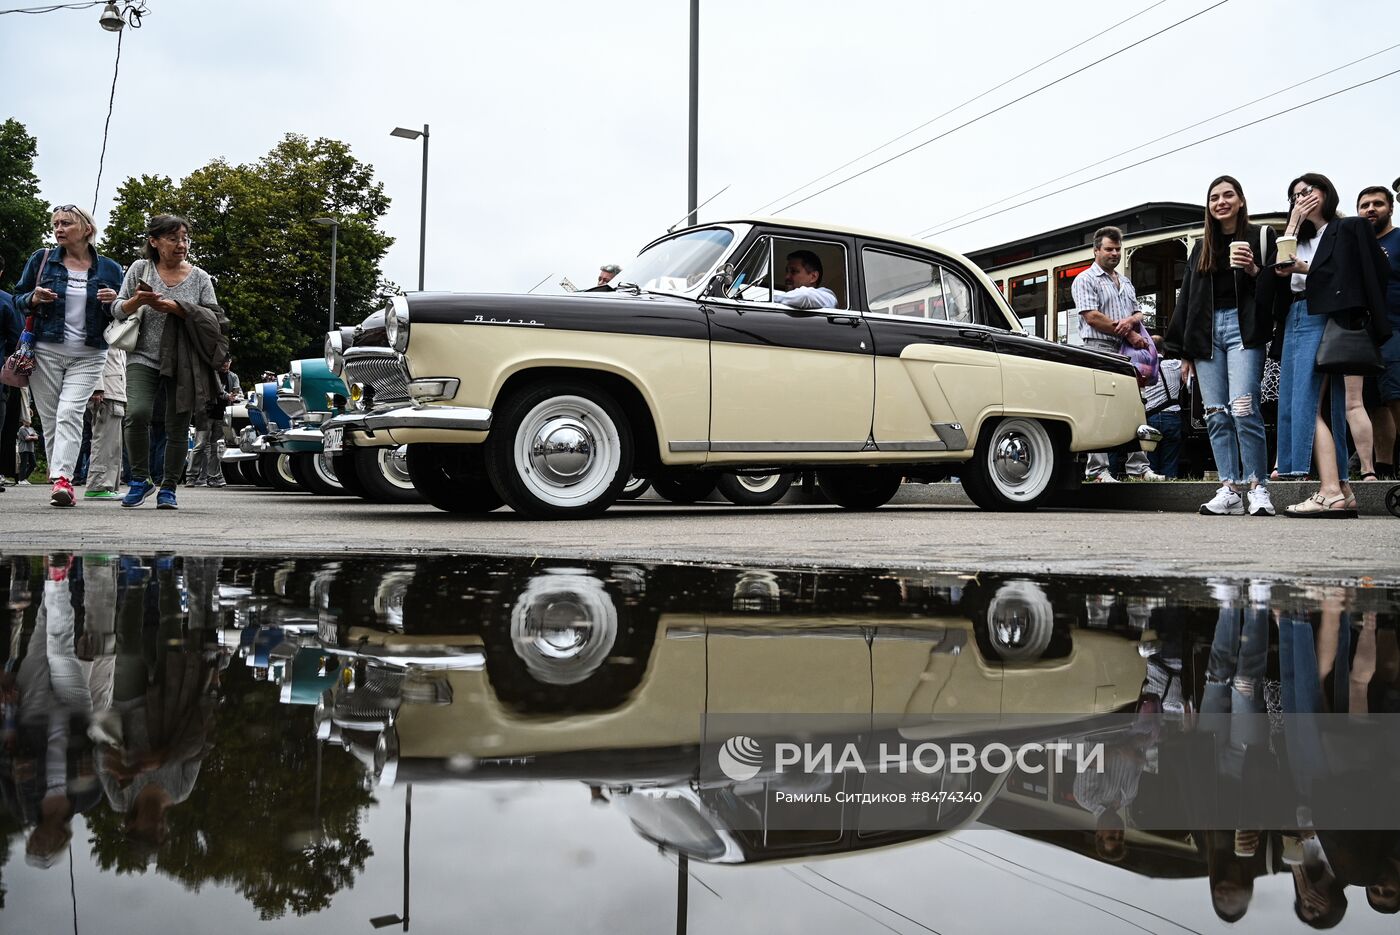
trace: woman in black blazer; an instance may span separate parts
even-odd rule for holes
[[[1349,460],[1346,429],[1346,393],[1343,377],[1316,372],[1314,361],[1328,317],[1336,317],[1351,326],[1364,314],[1373,339],[1382,344],[1390,332],[1384,300],[1386,261],[1368,221],[1337,216],[1338,194],[1326,176],[1308,172],[1291,182],[1288,189],[1292,212],[1284,235],[1299,239],[1295,264],[1275,271],[1291,283],[1281,294],[1290,298],[1283,316],[1283,354],[1281,363],[1278,426],[1278,470],[1281,477],[1305,478],[1313,468],[1320,481],[1319,490],[1306,500],[1285,509],[1285,515],[1302,518],[1355,518],[1355,498],[1346,480]],[[1324,401],[1329,418],[1322,417]]]

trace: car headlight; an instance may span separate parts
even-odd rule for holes
[[[386,337],[391,348],[400,353],[405,352],[409,341],[410,318],[408,301],[406,296],[395,296],[391,301],[390,305],[385,311],[385,321]]]
[[[340,376],[343,360],[343,340],[340,330],[328,332],[324,345],[324,359],[327,367],[334,376]]]

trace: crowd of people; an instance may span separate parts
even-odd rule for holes
[[[0,342],[7,360],[26,334],[32,352],[26,386],[0,386],[0,478],[7,474],[22,484],[36,468],[36,446],[42,446],[54,507],[72,507],[78,502],[75,487],[87,485],[84,499],[120,499],[122,507],[138,507],[154,493],[158,509],[178,509],[176,488],[186,475],[187,439],[192,424],[199,432],[198,470],[189,474],[188,483],[223,486],[217,453],[218,434],[211,421],[215,409],[242,396],[236,376],[231,373],[228,320],[217,302],[212,277],[189,261],[191,224],[184,218],[167,214],[153,216],[146,227],[143,255],[126,269],[96,250],[96,223],[87,211],[72,204],[56,207],[51,218],[55,247],[36,250],[23,267],[13,297],[0,291]]]
[[[1086,480],[1106,482],[1124,473],[1152,481],[1177,477],[1182,431],[1182,388],[1193,380],[1200,395],[1220,488],[1199,510],[1204,515],[1276,516],[1268,481],[1317,479],[1317,491],[1282,512],[1296,518],[1351,518],[1358,515],[1349,466],[1355,453],[1361,481],[1394,478],[1396,424],[1400,411],[1400,233],[1393,225],[1394,195],[1386,186],[1368,186],[1356,196],[1357,216],[1342,217],[1338,190],[1326,176],[1305,172],[1288,185],[1289,217],[1283,233],[1251,223],[1242,183],[1224,174],[1208,185],[1203,237],[1193,246],[1173,313],[1163,335],[1144,335],[1142,309],[1130,280],[1118,272],[1124,234],[1117,228],[1103,227],[1094,235],[1094,263],[1074,279],[1073,290],[1084,345],[1128,357],[1138,366],[1149,423],[1164,434],[1157,451],[1114,461],[1108,454],[1091,455]],[[1278,381],[1277,455],[1271,468],[1261,402],[1266,369],[1272,359]]]

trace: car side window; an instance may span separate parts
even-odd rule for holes
[[[962,300],[959,310],[951,309],[947,287],[956,279],[933,262],[894,254],[866,247],[862,251],[867,307],[870,312],[919,318],[971,320],[967,317],[957,318],[958,314],[970,314],[970,300],[965,285],[960,283]]]
[[[765,235],[756,240],[745,253],[735,269],[735,278],[728,291],[728,297],[744,301],[782,304],[802,308],[814,307],[809,305],[796,305],[783,297],[789,288],[796,289],[804,285],[829,291],[835,300],[835,307],[841,309],[849,308],[846,256],[846,248],[838,243],[789,237]],[[800,267],[795,275],[805,278],[815,275],[817,279],[804,283],[801,278],[790,288],[788,282],[789,268],[796,261]]]
[[[948,320],[956,322],[973,322],[973,294],[970,287],[962,277],[946,268],[941,268],[944,297],[944,309]]]

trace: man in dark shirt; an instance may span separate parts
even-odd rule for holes
[[[1400,425],[1400,230],[1393,226],[1394,196],[1387,188],[1372,185],[1359,193],[1356,212],[1371,223],[1381,246],[1387,256],[1389,269],[1386,287],[1386,304],[1393,334],[1381,350],[1386,369],[1378,378],[1379,398],[1390,414],[1388,426],[1383,419],[1377,422],[1375,435],[1376,469],[1379,477],[1394,477],[1395,426]]]

